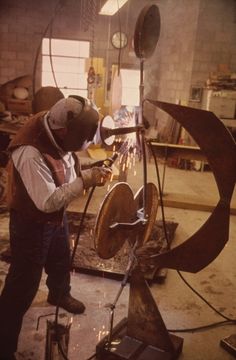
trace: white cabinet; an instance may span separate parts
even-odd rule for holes
[[[206,89],[203,90],[202,105],[202,109],[209,110],[207,111],[212,111],[218,118],[233,119],[235,118],[236,100],[236,91],[229,91],[225,90],[217,91]]]

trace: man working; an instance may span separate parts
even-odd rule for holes
[[[0,360],[10,360],[15,359],[14,354],[16,352],[18,339],[22,324],[23,316],[30,306],[37,292],[44,268],[47,275],[46,283],[49,290],[47,301],[53,305],[58,305],[69,312],[77,314],[84,312],[85,308],[84,304],[70,295],[70,251],[68,239],[68,231],[65,212],[67,205],[89,187],[104,185],[110,174],[110,169],[95,166],[85,170],[81,170],[76,157],[72,152],[86,148],[93,139],[98,125],[98,112],[83,101],[70,97],[59,101],[47,112],[39,113],[32,117],[16,135],[10,143],[9,148],[11,155],[9,166],[9,199],[10,221],[9,225],[12,260],[0,299]]]

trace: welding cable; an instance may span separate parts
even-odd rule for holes
[[[168,332],[176,333],[180,333],[195,332],[202,331],[217,327],[229,325],[235,325],[236,323],[236,319],[235,321],[231,321],[225,320],[226,321],[217,322],[206,325],[201,326],[193,328],[179,329],[167,329]]]
[[[236,322],[236,319],[232,319],[226,316],[222,313],[219,311],[203,297],[197,290],[192,287],[184,277],[180,271],[178,269],[177,272],[178,274],[182,280],[197,296],[203,301],[214,311],[220,316],[226,320],[229,321]]]
[[[77,234],[77,235],[73,249],[73,251],[71,257],[70,264],[70,268],[74,267],[73,266],[74,259],[76,252],[80,237],[82,231],[85,218],[86,214],[87,214],[87,210],[91,200],[96,187],[94,185],[90,191],[84,208],[80,222],[79,227]]]
[[[66,2],[66,0],[59,0],[55,8],[54,13],[51,18],[44,31],[40,40],[39,45],[36,51],[36,54],[33,66],[32,84],[33,96],[35,96],[36,88],[36,83],[35,85],[36,79],[36,71],[38,60],[40,54],[42,42],[43,39],[46,35],[49,29],[52,25],[59,11],[65,6]]]
[[[73,265],[73,263],[76,252],[80,237],[83,227],[84,221],[87,211],[89,205],[96,187],[94,185],[90,191],[83,211],[82,216],[80,220],[79,227],[77,234],[76,240],[74,245],[70,260],[70,269],[72,269]],[[56,341],[58,345],[59,350],[62,355],[64,360],[69,360],[66,354],[65,353],[60,341],[59,342],[58,326],[59,308],[60,308],[59,304],[59,300],[60,300],[62,294],[60,293],[58,300],[58,304],[56,306],[55,318],[54,322],[55,322]]]
[[[185,284],[203,301],[214,311],[220,316],[226,320],[223,321],[209,324],[193,328],[179,329],[168,329],[168,331],[173,332],[177,332],[181,333],[188,332],[195,332],[209,329],[214,328],[219,326],[230,325],[235,325],[236,323],[236,319],[232,319],[226,316],[215,308],[212,304],[207,301],[197,290],[195,290],[183,276],[181,272],[177,270],[177,272],[180,277]]]
[[[90,191],[87,199],[85,205],[79,225],[79,229],[78,230],[77,235],[71,256],[70,261],[70,269],[74,268],[73,267],[73,263],[80,237],[83,227],[84,222],[88,207],[91,201],[93,194],[95,190],[96,186],[94,186]],[[56,336],[58,347],[64,359],[65,360],[69,360],[66,355],[58,338],[59,338],[57,330],[58,329],[58,325],[59,309],[60,308],[59,303],[60,298],[62,294],[61,293],[58,300],[58,304],[56,306],[55,318],[54,323],[55,321]],[[112,157],[104,160],[105,167],[106,166],[112,166],[112,165],[119,155],[116,153],[114,153]],[[91,359],[93,358],[92,356]]]
[[[215,323],[207,325],[194,328],[186,329],[181,329],[169,330],[167,331],[178,332],[187,332],[198,331],[221,325],[227,325],[227,324],[231,325],[236,324],[236,319],[232,319],[226,316],[215,308],[212,304],[205,299],[198,291],[194,289],[184,277],[181,272],[177,270],[178,275],[179,275],[182,280],[191,290],[193,292],[203,301],[214,311],[220,316],[226,320],[224,321]],[[163,223],[164,231],[167,243],[169,245],[168,233],[167,233],[165,217],[164,212],[164,206],[163,204],[160,177],[159,170],[156,158],[153,147],[150,140],[146,143],[149,145],[154,159],[157,177],[158,183],[158,187],[160,194],[160,202],[162,214]]]
[[[49,45],[49,55],[51,71],[52,73],[54,82],[56,87],[58,88],[58,84],[57,82],[55,73],[54,68],[52,56],[52,35],[53,23],[51,23],[50,28]]]

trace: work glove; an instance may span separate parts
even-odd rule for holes
[[[89,169],[93,167],[100,167],[104,165],[104,161],[106,160],[98,160],[100,161],[91,162],[93,161],[81,162],[81,170],[84,170]]]
[[[110,177],[112,172],[110,168],[108,167],[93,167],[90,169],[82,170],[81,172],[82,182],[83,180],[84,189],[88,189],[90,187],[99,186],[103,186]]]

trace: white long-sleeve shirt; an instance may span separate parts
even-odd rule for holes
[[[58,147],[48,126],[46,116],[44,117],[44,125],[51,140],[58,149],[61,155],[62,160],[65,173],[65,183],[57,188],[55,184],[50,170],[44,160],[42,155],[35,147],[27,145],[25,146],[21,146],[14,150],[12,154],[12,158],[14,165],[19,173],[27,191],[35,206],[40,210],[47,213],[53,212],[65,207],[83,191],[83,185],[82,178],[76,176],[74,165],[75,163],[71,152],[65,153]]]

